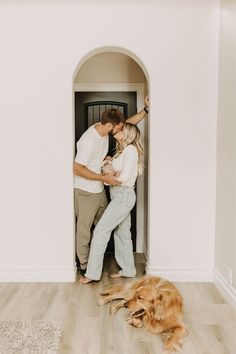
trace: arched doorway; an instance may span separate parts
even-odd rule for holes
[[[99,48],[87,54],[80,62],[75,71],[73,78],[74,130],[75,134],[75,154],[76,152],[76,143],[85,130],[91,125],[99,121],[101,113],[107,108],[114,107],[119,109],[128,117],[143,109],[145,95],[148,94],[149,81],[146,70],[140,60],[132,53],[123,48],[111,47],[105,48]],[[132,235],[134,251],[148,259],[148,253],[148,185],[148,117],[138,124],[144,140],[145,157],[144,160],[145,167],[143,175],[138,178],[136,186],[137,200],[136,206],[132,212]],[[113,251],[112,240],[108,246],[108,251]]]

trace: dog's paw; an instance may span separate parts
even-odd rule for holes
[[[141,328],[142,326],[142,322],[139,318],[135,318],[131,316],[130,315],[127,319],[127,322],[131,325],[137,328]]]
[[[98,299],[98,305],[101,306],[105,304],[106,303],[106,299],[105,296],[100,295]]]
[[[111,306],[109,311],[111,315],[114,315],[116,312],[117,311],[115,307],[113,306]]]
[[[115,304],[111,306],[110,309],[110,314],[113,315],[118,311],[119,307],[115,306],[117,305]]]
[[[105,292],[107,293],[100,293],[100,296],[109,296],[109,292]]]
[[[133,318],[132,317],[129,317],[128,316],[127,321],[131,326],[133,323]]]
[[[165,345],[165,349],[164,353],[166,354],[170,354],[178,352],[181,352],[183,348],[183,346],[181,342],[177,343],[168,343]]]

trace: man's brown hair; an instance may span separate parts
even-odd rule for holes
[[[108,109],[103,112],[101,119],[101,123],[104,125],[108,123],[111,123],[113,126],[118,125],[121,123],[125,123],[125,118],[123,114],[117,109],[111,108],[113,109]]]

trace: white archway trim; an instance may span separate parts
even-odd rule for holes
[[[98,54],[106,52],[115,53],[120,53],[126,55],[134,60],[140,67],[144,73],[148,83],[148,87],[150,84],[150,77],[147,69],[141,59],[133,52],[123,47],[113,46],[104,46],[96,48],[95,48],[88,52],[84,54],[80,61],[77,65],[73,73],[72,78],[72,82],[74,83],[79,70],[84,63],[89,59]]]

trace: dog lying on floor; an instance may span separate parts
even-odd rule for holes
[[[167,352],[180,351],[182,348],[182,343],[183,339],[187,333],[186,328],[183,322],[183,299],[180,293],[172,283],[162,278],[145,276],[132,283],[111,285],[104,293],[100,294],[98,302],[100,306],[105,304],[113,300],[121,300],[112,305],[110,310],[111,314],[115,314],[117,310],[123,307],[127,308],[131,311],[127,320],[129,324],[139,328],[143,327],[156,334],[160,334],[164,332],[168,332],[168,337],[164,344],[165,350]]]

